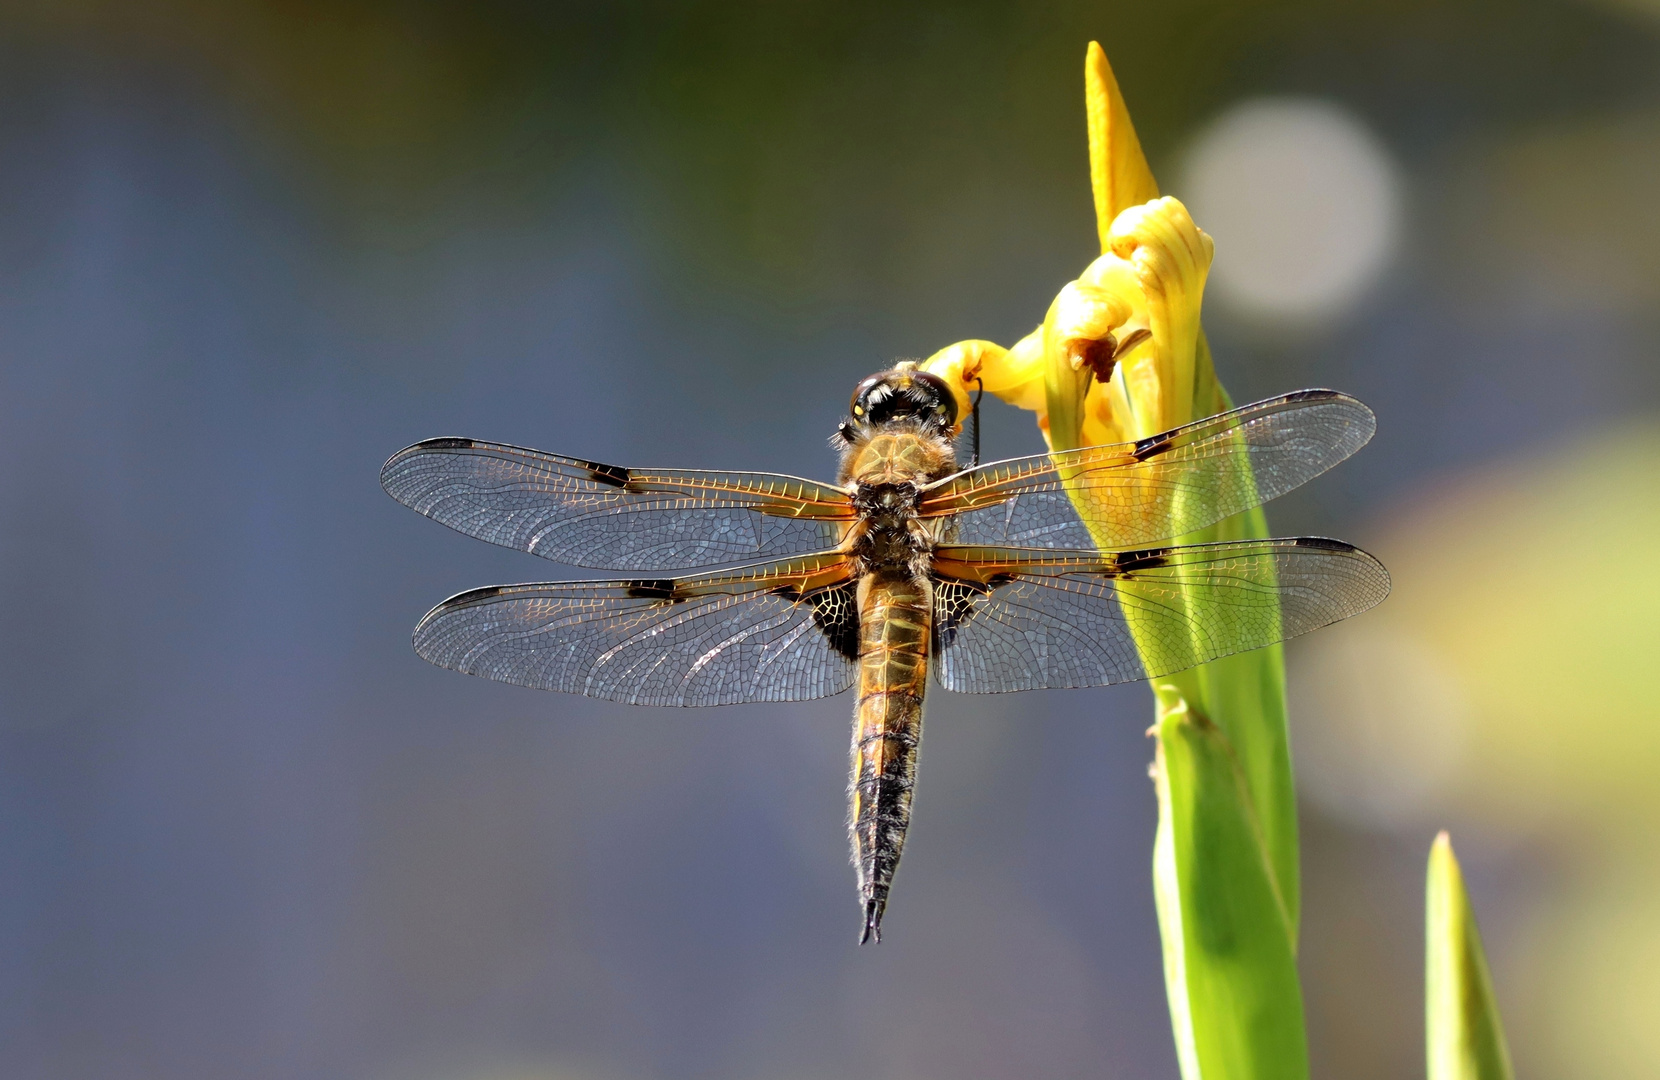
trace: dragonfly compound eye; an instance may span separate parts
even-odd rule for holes
[[[910,418],[949,429],[956,423],[956,401],[947,384],[937,375],[903,367],[878,373],[863,380],[855,390],[850,406],[854,420],[864,423],[879,424]]]

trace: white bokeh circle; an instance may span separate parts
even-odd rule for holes
[[[1353,114],[1335,104],[1318,99],[1274,98],[1248,101],[1232,107],[1201,132],[1186,154],[1181,197],[1200,226],[1216,240],[1216,252],[1209,285],[1226,304],[1254,316],[1277,321],[1326,321],[1348,312],[1378,279],[1396,250],[1402,225],[1401,187],[1396,166],[1385,148]]]

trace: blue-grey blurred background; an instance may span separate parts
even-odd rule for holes
[[[463,587],[579,574],[455,535],[391,502],[375,479],[387,454],[424,436],[472,435],[620,463],[832,472],[825,441],[858,377],[963,338],[1019,339],[1096,251],[1084,139],[1081,61],[1093,37],[1111,56],[1155,172],[1218,242],[1205,317],[1224,380],[1240,401],[1316,384],[1353,391],[1379,412],[1380,435],[1358,458],[1272,509],[1277,531],[1337,534],[1378,551],[1397,576],[1386,606],[1292,650],[1293,723],[1304,802],[1305,988],[1316,1075],[1360,1079],[1422,1075],[1422,879],[1431,836],[1447,825],[1464,860],[1523,1076],[1637,1078],[1660,1069],[1660,784],[1660,4],[1647,0],[1084,3],[533,3],[528,0],[8,0],[0,14],[0,1075],[18,1078],[322,1078],[486,1080],[1175,1077],[1151,893],[1150,697],[1144,688],[932,700],[913,831],[881,946],[861,948],[843,826],[848,700],[702,711],[631,709],[501,686],[427,667],[407,644],[420,613]],[[987,407],[990,453],[1039,450],[1030,414]]]

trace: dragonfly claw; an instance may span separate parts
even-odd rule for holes
[[[885,906],[885,901],[873,898],[866,901],[865,906],[865,917],[863,929],[860,940],[860,945],[873,941],[879,944],[881,939],[880,925]]]

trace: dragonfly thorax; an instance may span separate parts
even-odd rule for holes
[[[918,487],[912,482],[863,484],[857,486],[852,499],[854,507],[875,527],[902,528],[915,516],[919,495]]]
[[[893,485],[911,485],[913,489],[944,477],[957,470],[953,443],[947,435],[930,431],[913,420],[898,420],[879,425],[860,425],[842,437],[840,479],[851,496],[860,489]]]
[[[856,531],[853,551],[870,570],[907,568],[927,549],[926,538],[916,526],[919,492],[915,483],[860,484],[854,490],[852,501],[860,516],[860,526]]]

